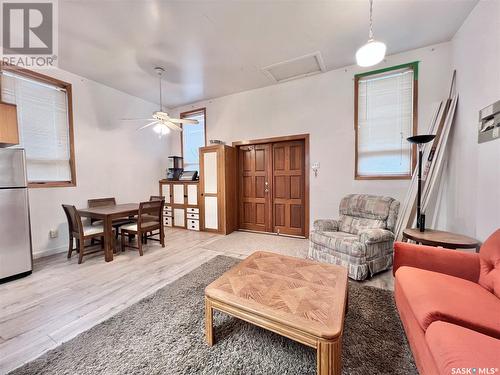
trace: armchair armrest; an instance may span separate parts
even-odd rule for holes
[[[479,254],[441,248],[400,242],[394,243],[394,257],[393,274],[395,274],[399,267],[408,266],[427,270],[441,273],[457,277],[477,283],[479,279],[480,267]]]
[[[337,220],[329,219],[317,219],[319,220],[315,220],[313,226],[314,230],[323,231],[338,231],[338,226],[339,228],[338,222]]]
[[[359,232],[359,241],[366,244],[370,244],[382,242],[393,241],[395,237],[391,231],[384,229],[366,229]]]

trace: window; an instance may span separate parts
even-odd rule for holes
[[[199,148],[206,146],[206,136],[205,132],[206,126],[206,112],[205,108],[202,108],[180,114],[181,119],[190,119],[197,120],[199,124],[182,124],[183,129],[181,137],[182,143],[182,153],[184,166],[184,170],[197,171],[199,172]]]
[[[30,187],[45,187],[76,186],[75,177],[71,99],[71,85],[47,76],[21,69],[3,66],[1,72],[1,101],[17,105],[17,110],[20,144],[13,147],[23,147],[26,152],[27,174]]]
[[[416,154],[415,149],[406,139],[416,133],[417,125],[417,62],[376,71],[355,75],[355,126],[356,150],[355,179],[401,179],[410,178],[415,164]]]

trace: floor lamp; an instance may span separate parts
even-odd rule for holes
[[[418,181],[417,204],[417,228],[419,228],[421,233],[425,231],[425,215],[421,215],[421,192],[422,170],[423,145],[431,141],[435,138],[435,135],[418,135],[407,138],[408,141],[413,144],[416,144],[418,148]]]

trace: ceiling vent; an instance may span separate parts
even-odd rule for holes
[[[272,80],[277,83],[321,73],[326,71],[320,51],[315,53],[306,55],[262,68],[262,71]]]

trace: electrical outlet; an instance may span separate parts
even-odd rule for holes
[[[58,237],[58,230],[56,229],[52,230],[50,230],[49,233],[50,238],[52,238],[53,239]]]

